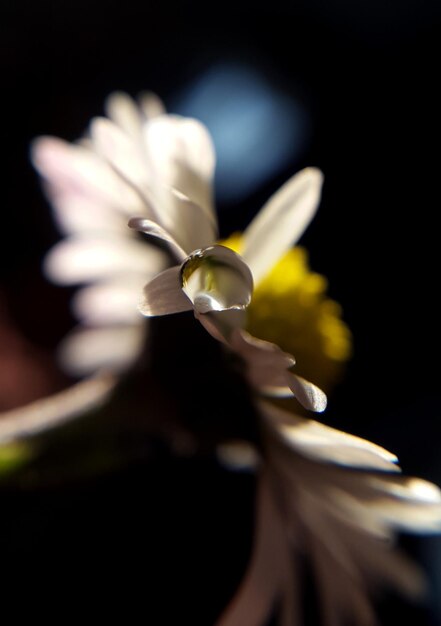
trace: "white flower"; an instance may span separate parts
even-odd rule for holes
[[[367,583],[385,581],[412,594],[421,591],[421,573],[392,548],[394,531],[437,532],[441,530],[441,492],[431,483],[400,476],[396,457],[379,446],[279,409],[260,396],[293,393],[306,408],[323,411],[327,399],[318,388],[290,372],[295,360],[274,344],[252,337],[244,329],[244,316],[254,288],[286,250],[296,242],[316,212],[323,176],[311,167],[291,178],[266,204],[244,233],[244,245],[240,256],[218,243],[217,223],[212,202],[212,179],[215,159],[211,140],[205,128],[197,121],[164,114],[156,98],[143,98],[139,108],[126,96],[118,93],[108,100],[109,119],[93,120],[87,141],[74,146],[53,138],[39,139],[34,146],[34,162],[43,177],[58,220],[67,236],[48,256],[45,268],[59,283],[90,283],[76,296],[75,309],[85,325],[68,343],[67,362],[77,371],[98,373],[66,392],[31,405],[0,420],[0,442],[24,438],[71,419],[108,398],[118,378],[104,374],[105,369],[120,372],[132,364],[141,350],[145,322],[136,309],[139,288],[148,279],[139,308],[146,317],[192,310],[211,335],[244,358],[249,383],[261,393],[256,401],[261,438],[258,450],[242,442],[225,446],[219,453],[228,461],[255,463],[259,481],[254,548],[247,574],[235,597],[220,618],[216,626],[263,626],[275,605],[280,605],[280,623],[286,626],[302,623],[296,593],[296,555],[306,553],[316,571],[324,623],[333,626],[352,619],[363,626],[375,623],[366,594]],[[166,269],[167,257],[154,246],[136,239],[134,228],[166,243],[175,263]]]
[[[194,241],[199,245],[196,250],[186,248],[172,236],[159,221],[142,218],[132,218],[128,225],[149,235],[166,241],[179,263],[159,274],[146,285],[140,305],[141,312],[147,316],[167,315],[193,309],[197,318],[215,338],[225,343],[245,359],[249,381],[260,390],[275,395],[293,393],[306,408],[318,411],[324,410],[327,398],[317,387],[290,372],[289,368],[295,364],[295,359],[290,355],[284,353],[275,345],[252,337],[242,329],[245,319],[242,314],[251,301],[253,285],[265,276],[284,253],[296,242],[315,213],[319,200],[322,181],[322,174],[316,168],[307,168],[289,180],[266,204],[244,233],[244,246],[241,256],[224,246],[216,245],[214,240],[207,246],[207,236],[212,220],[211,214],[199,212],[198,219],[194,221]]]
[[[295,360],[271,344],[253,339],[239,328],[227,332],[224,325],[239,324],[239,315],[209,315],[211,311],[242,310],[249,304],[253,287],[297,240],[313,216],[319,202],[322,175],[316,168],[309,168],[296,175],[273,196],[245,232],[242,259],[232,251],[217,245],[217,221],[212,201],[212,186],[215,158],[211,137],[199,121],[164,114],[158,101],[151,95],[143,97],[139,109],[125,94],[115,94],[107,100],[107,109],[112,119],[98,118],[91,122],[87,141],[74,146],[55,138],[40,138],[33,145],[33,160],[46,182],[46,188],[61,227],[68,236],[53,249],[46,259],[46,271],[53,280],[63,284],[91,283],[78,291],[72,306],[84,325],[64,341],[62,352],[64,364],[74,374],[90,374],[104,368],[120,371],[129,367],[140,354],[146,329],[134,306],[144,278],[155,277],[146,290],[141,310],[147,316],[166,314],[194,308],[200,320],[216,337],[222,324],[221,338],[243,356],[248,364],[250,382],[275,394],[294,393],[308,409],[323,410],[326,404],[325,395],[313,385],[289,372]],[[131,226],[165,241],[180,264],[158,275],[166,260],[156,247],[142,244],[126,226],[126,217],[135,215],[141,216],[130,221]],[[209,275],[215,280],[208,291],[203,289]]]

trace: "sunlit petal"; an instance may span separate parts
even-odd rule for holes
[[[169,115],[164,115],[152,119],[149,124],[145,126],[145,139],[147,148],[155,169],[160,176],[163,184],[176,188],[206,212],[208,218],[213,218],[212,194],[212,182],[215,160],[214,150],[211,138],[203,125],[196,120]]]
[[[298,240],[312,219],[319,203],[323,176],[319,169],[313,168],[306,168],[293,177],[275,193],[244,232],[244,242],[242,252],[243,257],[250,267],[256,284],[262,279],[287,250]]]
[[[396,456],[383,448],[366,440],[337,430],[313,420],[300,417],[265,402],[261,404],[265,417],[271,421],[273,426],[286,440],[292,446],[307,457],[326,462],[330,462],[353,467],[357,467],[386,470],[395,472],[399,470]]]
[[[301,377],[291,373],[288,373],[287,378],[287,383],[297,399],[306,409],[317,412],[322,412],[326,409],[327,403],[327,399],[325,393],[315,385]]]

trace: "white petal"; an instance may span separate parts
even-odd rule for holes
[[[127,217],[105,205],[101,205],[97,202],[87,198],[83,198],[73,195],[56,193],[54,189],[48,191],[48,195],[51,199],[55,219],[60,230],[65,234],[70,235],[93,234],[97,235],[101,234],[116,233],[122,236],[130,236],[130,232],[127,228]]]
[[[317,168],[306,168],[290,179],[266,204],[244,232],[243,250],[242,255],[250,267],[256,284],[262,279],[280,258],[300,237],[312,219],[319,203],[323,176]]]
[[[129,220],[128,226],[138,231],[160,239],[166,241],[174,255],[176,256],[178,261],[183,261],[188,256],[188,252],[182,249],[175,239],[171,235],[171,234],[154,221],[144,218],[134,217]]]
[[[279,392],[282,387],[285,391],[284,395],[292,395],[291,389],[287,388],[287,369],[295,364],[295,359],[290,355],[284,352],[275,344],[255,338],[241,328],[236,328],[231,333],[229,337],[229,346],[244,359],[247,369],[246,373],[249,383],[259,391],[265,394],[275,389]]]
[[[64,369],[73,375],[78,376],[86,375],[102,369],[114,372],[122,372],[129,368],[140,355],[144,346],[147,327],[143,323],[129,326],[116,326],[100,328],[80,328],[74,331],[64,339],[60,346],[60,359]]]
[[[133,324],[144,323],[138,309],[139,297],[145,282],[145,276],[140,275],[117,280],[109,281],[78,290],[73,299],[72,306],[75,315],[85,323],[91,325],[103,325],[123,323]]]
[[[55,245],[45,258],[44,267],[46,273],[51,280],[61,284],[72,284],[97,280],[125,274],[130,275],[144,274],[145,279],[156,273],[165,265],[165,256],[163,252],[134,239],[112,237],[104,238],[76,238],[66,239]]]
[[[169,219],[164,216],[164,224],[169,226],[169,230],[173,233],[175,238],[187,252],[188,254],[199,248],[204,248],[213,244],[218,239],[217,224],[215,218],[208,216],[199,205],[193,202],[172,189],[163,191],[159,197],[163,198],[169,209],[169,215],[173,216],[173,219]],[[164,199],[164,192],[168,197]]]
[[[93,144],[98,154],[112,165],[121,176],[142,193],[144,198],[151,203],[151,172],[147,161],[139,145],[135,142],[122,130],[117,125],[105,118],[95,118],[90,125],[90,130]]]
[[[231,336],[230,344],[233,350],[239,353],[247,362],[254,363],[259,362],[263,366],[267,366],[273,368],[286,370],[295,364],[295,360],[293,356],[282,351],[276,344],[254,337],[242,329],[237,329]]]
[[[255,447],[247,441],[239,440],[233,440],[218,445],[216,451],[216,455],[220,463],[230,470],[235,471],[252,471],[256,470],[260,463],[260,457]]]
[[[294,447],[299,452],[309,458],[324,462],[353,467],[377,469],[377,470],[400,471],[395,464],[397,460],[396,456],[379,446],[366,440],[337,430],[313,420],[301,418],[268,403],[261,403],[263,414],[277,430],[290,446]]]
[[[95,377],[90,378],[54,395],[41,399],[20,408],[0,414],[0,443],[3,444],[15,440],[37,435],[42,432],[62,425],[102,405],[109,397],[117,382],[113,376],[106,374],[100,374]]]
[[[181,286],[181,270],[180,266],[175,266],[164,271],[158,275],[144,287],[143,295],[139,304],[139,309],[143,315],[150,317],[165,315],[192,310],[192,304],[183,292]]]
[[[287,383],[296,398],[302,405],[305,409],[317,412],[322,412],[326,409],[327,403],[327,399],[325,393],[314,384],[301,377],[291,373],[287,373]]]
[[[123,180],[96,154],[89,148],[79,145],[73,145],[56,138],[48,137],[41,137],[33,142],[31,153],[34,165],[40,173],[58,193],[85,198],[119,211],[127,215],[140,214],[145,214],[145,203],[139,195]]]
[[[406,557],[382,542],[369,537],[361,530],[345,526],[340,532],[344,537],[345,544],[362,573],[368,579],[378,583],[383,581],[403,592],[411,598],[420,599],[425,591],[426,583],[423,573],[418,566],[410,562]],[[331,527],[331,532],[335,532],[335,528]]]
[[[427,481],[418,478],[390,477],[387,481],[382,477],[371,476],[369,480],[369,486],[381,493],[415,502],[431,504],[441,504],[441,490],[435,485]]]
[[[152,119],[145,127],[145,140],[148,152],[154,164],[155,169],[165,185],[176,188],[204,210],[209,218],[213,218],[212,195],[212,180],[215,162],[215,155],[211,138],[206,128],[197,120],[168,115],[164,115]]]
[[[142,130],[143,116],[139,108],[131,97],[126,92],[114,92],[107,97],[105,104],[105,110],[108,117],[118,126],[136,141],[140,141],[142,134]]]
[[[139,105],[145,117],[149,120],[152,118],[165,114],[166,112],[164,105],[160,98],[155,94],[148,91],[144,91],[139,94],[138,99]]]

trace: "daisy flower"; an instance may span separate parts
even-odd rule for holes
[[[294,372],[295,358],[276,342],[278,332],[264,339],[248,332],[260,323],[248,326],[247,315],[253,308],[253,295],[268,281],[312,219],[319,203],[323,176],[317,168],[308,168],[295,175],[269,200],[244,232],[241,240],[220,243],[212,197],[212,182],[215,160],[211,138],[201,122],[166,114],[157,99],[151,95],[141,98],[139,106],[122,93],[107,100],[108,117],[92,120],[87,138],[74,146],[55,138],[40,138],[33,146],[33,161],[44,179],[46,191],[67,237],[50,252],[45,264],[47,274],[62,284],[83,283],[73,305],[83,325],[64,343],[64,361],[73,371],[93,375],[68,391],[9,415],[0,422],[0,441],[17,441],[66,421],[109,399],[121,373],[130,369],[143,350],[147,327],[138,310],[147,318],[191,311],[213,338],[242,361],[249,385],[254,389],[259,435],[257,444],[237,440],[219,446],[219,457],[230,467],[247,465],[255,470],[258,482],[254,545],[249,566],[238,592],[220,617],[217,626],[263,626],[277,606],[280,625],[287,626],[302,622],[296,577],[300,554],[309,559],[316,574],[324,624],[334,626],[351,619],[365,626],[375,623],[367,592],[372,584],[386,582],[410,594],[419,594],[424,586],[420,572],[392,547],[396,531],[433,532],[441,531],[441,493],[432,483],[401,476],[395,455],[376,445],[280,408],[270,397],[294,396],[305,408],[320,412],[326,408],[326,396],[317,386]],[[334,310],[326,319],[337,328],[339,355],[347,355],[349,339]],[[139,240],[136,230],[147,236],[147,241]]]

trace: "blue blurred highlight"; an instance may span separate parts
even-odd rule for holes
[[[214,65],[200,75],[180,93],[176,94],[171,104],[171,110],[182,115],[196,117],[207,126],[214,140],[217,157],[215,188],[217,201],[228,204],[243,199],[279,173],[302,153],[310,136],[310,119],[305,107],[294,97],[285,93],[266,76],[254,67],[240,63],[226,62]]]

